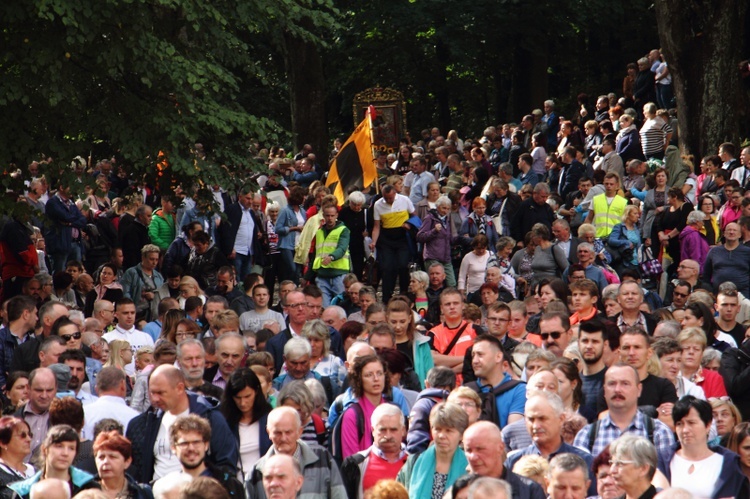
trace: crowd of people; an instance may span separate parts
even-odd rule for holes
[[[750,149],[723,142],[699,161],[679,154],[668,67],[657,50],[628,68],[621,95],[601,95],[592,107],[582,93],[570,119],[560,116],[551,99],[516,123],[488,127],[480,138],[461,140],[456,131],[424,130],[418,142],[405,137],[396,153],[377,152],[377,186],[349,189],[343,207],[325,185],[328,163],[307,144],[295,156],[277,147],[256,151],[268,169],[233,193],[215,184],[211,204],[189,186],[160,189],[134,177],[114,158],[91,163],[76,157],[67,176],[53,170],[53,162],[31,162],[24,192],[12,193],[31,209],[5,219],[0,234],[2,309],[0,356],[3,416],[0,420],[0,497],[57,498],[364,498],[706,498],[750,498],[750,340]],[[211,153],[196,143],[195,154],[208,162]],[[336,140],[329,162],[342,145]]]

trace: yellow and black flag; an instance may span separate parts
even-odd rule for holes
[[[373,151],[371,125],[375,110],[373,106],[369,106],[365,118],[358,126],[344,144],[332,163],[329,172],[326,185],[337,198],[340,207],[344,204],[347,189],[353,186],[361,188],[369,186],[377,179],[377,175]]]

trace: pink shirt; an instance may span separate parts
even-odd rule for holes
[[[358,438],[357,421],[357,416],[354,410],[344,412],[341,428],[341,439],[343,456],[347,457],[369,448],[373,443],[372,428],[370,419],[376,407],[366,397],[362,397],[358,402],[363,411],[364,417],[364,431],[361,439]]]

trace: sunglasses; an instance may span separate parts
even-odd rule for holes
[[[541,333],[540,335],[543,341],[547,341],[551,335],[553,340],[558,340],[565,333],[561,332],[553,332],[551,333]]]
[[[72,339],[77,339],[75,340],[81,339],[82,335],[80,332],[78,332],[71,335],[63,335],[59,336],[67,343]]]
[[[32,432],[22,431],[15,434],[19,437],[19,438],[24,439],[28,437],[33,439],[33,435]]]

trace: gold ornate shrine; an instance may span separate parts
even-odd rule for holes
[[[353,100],[353,118],[355,127],[364,119],[368,106],[373,105],[377,111],[377,115],[372,124],[373,130],[373,144],[376,149],[392,153],[398,151],[400,139],[404,136],[406,129],[406,105],[401,92],[393,89],[374,87],[356,94]]]

